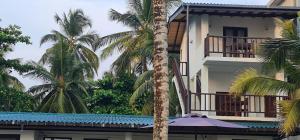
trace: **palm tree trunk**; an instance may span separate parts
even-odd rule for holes
[[[154,58],[153,62],[154,70],[154,87],[155,85],[154,92],[154,121],[153,136],[153,140],[168,140],[168,126],[169,106],[169,99],[168,94],[169,90],[168,79],[168,57],[167,46],[168,48],[167,39],[167,21],[166,4],[166,0],[153,0],[154,27]]]

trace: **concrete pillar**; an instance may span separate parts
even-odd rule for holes
[[[201,37],[201,41],[200,39],[202,48],[202,54],[201,52],[200,56],[203,60],[205,51],[204,43],[205,45],[205,39],[209,33],[209,15],[205,14],[201,15],[201,27],[200,25],[201,35],[200,33]]]
[[[209,76],[208,67],[204,65],[203,66],[201,70],[201,79],[200,77],[201,81],[201,93],[209,93]]]
[[[130,132],[126,132],[125,135],[125,140],[133,140],[132,135],[132,133]]]

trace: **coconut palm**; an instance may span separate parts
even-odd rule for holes
[[[101,55],[101,59],[105,59],[110,56],[116,51],[121,52],[121,55],[114,61],[112,65],[112,69],[117,73],[126,70],[130,72],[142,73],[148,70],[148,65],[152,63],[153,45],[153,13],[152,0],[129,0],[129,11],[125,13],[121,13],[113,9],[110,10],[109,16],[111,20],[123,24],[131,30],[122,32],[121,32],[102,37],[100,42],[100,46],[106,46],[102,51]],[[180,0],[167,0],[168,8],[172,7],[179,4]]]
[[[165,0],[153,0],[153,6],[154,40],[154,49],[153,62],[154,72],[153,76],[154,82],[154,115],[153,140],[168,140],[168,132],[169,102],[169,98],[168,94],[169,90],[168,59],[168,54],[167,50],[168,46],[167,37],[168,30],[167,25],[167,4]]]
[[[89,65],[90,64],[80,62],[73,58],[75,54],[69,53],[69,44],[65,42],[65,38],[63,38],[51,48],[51,52],[45,61],[49,64],[50,69],[49,71],[37,63],[33,63],[35,69],[27,74],[27,76],[35,77],[44,80],[43,84],[31,87],[28,92],[35,96],[36,99],[41,102],[38,111],[46,112],[65,113],[85,113],[89,112],[85,104],[82,99],[83,96],[87,95],[86,87],[87,87],[86,79],[93,71]]]
[[[64,13],[60,18],[60,16],[56,14],[54,18],[57,23],[60,27],[61,31],[54,30],[49,34],[43,36],[40,43],[43,44],[50,41],[55,43],[59,42],[59,41],[61,37],[67,42],[69,48],[69,53],[73,53],[76,59],[83,63],[88,63],[93,68],[94,72],[97,72],[99,65],[99,61],[97,56],[92,49],[96,49],[98,39],[99,39],[98,35],[94,32],[87,32],[86,30],[90,28],[92,25],[91,20],[86,16],[82,10],[78,9],[74,10],[70,10],[68,14]],[[49,56],[53,48],[49,48],[46,52],[42,57],[40,61],[41,64],[45,64]]]
[[[237,76],[230,89],[231,94],[240,95],[247,93],[258,95],[266,95],[271,94],[275,95],[280,93],[281,94],[290,95],[290,100],[280,102],[279,104],[280,106],[281,112],[280,112],[284,119],[281,128],[281,132],[287,135],[292,134],[300,122],[300,71],[299,67],[300,65],[299,61],[300,57],[300,40],[297,34],[296,27],[292,20],[283,21],[279,20],[277,21],[282,25],[283,29],[282,33],[283,39],[276,39],[268,41],[261,46],[260,55],[264,58],[265,64],[265,68],[263,72],[259,72],[254,69],[249,69]],[[274,77],[274,72],[284,71],[287,81],[276,80]],[[264,73],[269,71],[269,74]]]

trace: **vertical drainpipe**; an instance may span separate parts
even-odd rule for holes
[[[186,69],[187,73],[187,90],[188,94],[187,105],[187,109],[186,109],[188,114],[191,113],[191,99],[190,84],[190,66],[189,53],[190,55],[189,48],[189,29],[190,31],[189,26],[189,6],[187,3],[186,19],[186,23],[187,39],[187,43],[186,41],[187,45],[187,71]]]

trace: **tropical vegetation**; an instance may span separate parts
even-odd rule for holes
[[[276,39],[268,41],[261,46],[260,54],[264,60],[265,64],[264,63],[263,71],[260,72],[254,69],[249,69],[237,76],[235,80],[230,89],[231,94],[240,95],[248,93],[262,96],[267,95],[276,95],[278,94],[289,95],[290,99],[283,101],[279,103],[280,109],[280,113],[284,119],[281,126],[281,132],[286,135],[289,135],[293,133],[300,122],[300,79],[300,68],[299,70],[300,62],[300,39],[297,33],[296,25],[295,25],[293,20],[278,20],[278,23],[283,27],[282,35],[283,39]],[[274,78],[277,72],[284,72],[286,80],[282,79],[278,79]]]
[[[14,25],[10,25],[7,27],[0,27],[0,111],[21,111],[25,112],[29,111],[33,111],[35,106],[35,100],[29,95],[24,92],[24,84],[17,79],[16,77],[12,75],[12,72],[17,72],[20,74],[26,73],[34,68],[28,64],[22,63],[20,59],[7,59],[6,56],[9,53],[13,51],[14,45],[18,43],[22,43],[26,45],[31,44],[29,36],[24,36],[19,26]]]
[[[129,100],[131,96],[133,91],[133,87],[135,80],[135,75],[124,73],[117,76],[114,75],[110,73],[105,73],[102,78],[102,79],[94,81],[91,82],[91,87],[87,90],[89,90],[89,96],[87,96],[85,100],[86,100],[87,106],[91,113],[106,114],[128,114],[126,115],[140,114],[139,112],[133,109],[129,103]]]
[[[141,112],[146,115],[152,115],[154,110],[153,109],[153,99],[154,95],[153,72],[152,68],[154,44],[154,30],[153,1],[151,0],[128,0],[129,7],[129,12],[121,13],[113,9],[112,8],[109,14],[111,20],[116,22],[121,23],[126,26],[131,30],[123,32],[116,33],[102,37],[99,44],[104,47],[100,55],[101,59],[106,59],[117,51],[121,53],[116,60],[112,63],[112,72],[118,75],[120,73],[125,72],[133,73],[139,76],[135,84],[134,88],[135,90],[131,98],[130,102],[132,106]],[[167,9],[171,9],[174,5],[175,6],[179,4],[180,0],[167,0]],[[135,104],[137,100],[144,102],[143,106],[141,108],[136,106]]]
[[[40,103],[38,111],[48,112],[71,113],[88,113],[89,111],[82,97],[88,96],[87,88],[88,84],[87,80],[94,78],[94,74],[98,72],[99,62],[97,56],[92,49],[94,49],[99,37],[95,32],[91,32],[85,31],[92,26],[91,20],[86,16],[82,10],[78,9],[74,10],[70,10],[68,14],[64,13],[61,18],[57,13],[54,18],[60,27],[62,32],[55,30],[41,38],[41,45],[49,41],[53,42],[53,46],[47,49],[38,64],[34,63],[35,69],[26,75],[44,80],[44,84],[33,86],[27,91],[32,94]],[[49,70],[45,67],[41,65],[49,66]]]
[[[48,56],[46,61],[51,70],[48,70],[41,65],[36,63],[31,63],[36,68],[25,75],[44,80],[44,84],[34,86],[29,88],[28,92],[32,94],[36,99],[36,100],[40,102],[39,106],[36,110],[43,112],[69,113],[88,113],[89,111],[87,108],[85,103],[82,98],[88,94],[86,88],[88,84],[86,81],[87,76],[91,71],[89,64],[80,62],[73,58],[75,54],[69,52],[69,48],[68,43],[67,44],[63,38],[51,48],[52,52]]]

